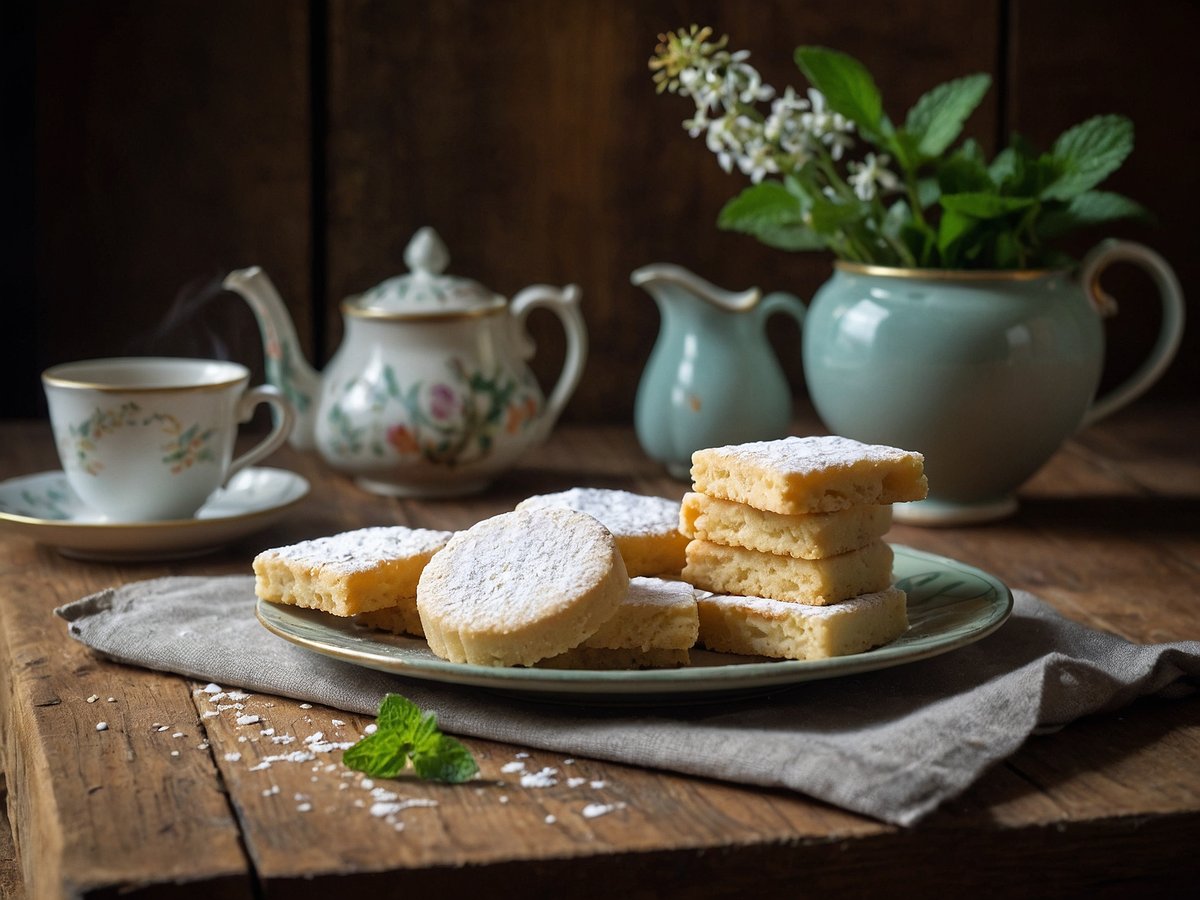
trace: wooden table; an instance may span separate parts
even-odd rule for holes
[[[563,426],[544,449],[485,496],[454,502],[400,501],[369,496],[309,458],[283,451],[274,462],[302,473],[313,482],[312,496],[281,524],[208,557],[165,564],[84,564],[18,537],[0,537],[0,748],[9,827],[0,828],[0,894],[6,897],[107,896],[130,889],[138,896],[314,896],[393,889],[415,897],[794,896],[809,887],[838,896],[901,889],[907,893],[1087,892],[1089,896],[1192,890],[1200,877],[1200,698],[1148,701],[1029,740],[1018,753],[916,828],[898,829],[793,795],[529,750],[528,769],[553,766],[587,781],[524,789],[502,768],[527,749],[471,739],[482,779],[468,786],[389,785],[406,798],[435,802],[387,817],[370,814],[375,797],[330,754],[313,762],[253,771],[237,755],[267,752],[242,742],[228,715],[204,716],[213,707],[196,682],[104,662],[70,639],[51,609],[105,586],[166,574],[246,573],[257,550],[354,527],[393,523],[455,529],[508,508],[527,494],[590,484],[679,497],[685,488],[643,457],[629,429]],[[895,526],[891,540],[967,561],[1042,596],[1068,616],[1142,643],[1200,638],[1200,405],[1137,408],[1074,439],[1027,487],[1018,517],[985,527],[937,530]],[[261,715],[280,734],[356,739],[367,719],[258,694],[244,700],[244,713]],[[0,425],[0,478],[55,466],[46,423]],[[587,819],[579,811],[589,803],[625,804],[608,815]]]

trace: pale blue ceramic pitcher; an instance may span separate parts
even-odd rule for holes
[[[1017,510],[1016,489],[1049,459],[1068,436],[1138,397],[1160,376],[1176,352],[1183,329],[1184,305],[1177,277],[1161,256],[1136,243],[1109,241],[1096,248],[1076,270],[996,271],[911,270],[837,263],[834,276],[815,294],[805,323],[803,345],[805,380],[819,416],[832,432],[867,442],[887,444],[924,453],[930,498],[918,503],[896,505],[896,519],[913,524],[959,525],[998,519]],[[1162,310],[1161,334],[1146,360],[1123,384],[1097,398],[1104,354],[1103,316],[1116,312],[1115,303],[1100,290],[1100,273],[1114,262],[1128,262],[1148,270],[1158,289]]]
[[[781,311],[802,322],[806,311],[801,301],[790,294],[774,293],[764,297],[756,287],[738,293],[723,290],[678,265],[654,264],[632,272],[632,283],[649,291],[661,313],[661,328],[636,392],[635,427],[640,444],[650,457],[663,463],[674,477],[689,479],[692,451],[708,447],[787,436],[792,414],[792,395],[784,374],[766,337],[765,324],[770,316]]]

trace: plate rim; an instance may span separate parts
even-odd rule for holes
[[[1001,579],[977,567],[946,556],[893,543],[895,553],[931,563],[942,569],[965,571],[990,585],[996,597],[985,617],[969,631],[927,646],[913,648],[888,644],[863,653],[818,660],[772,660],[724,665],[641,670],[540,669],[533,667],[488,667],[437,659],[406,660],[387,653],[400,649],[382,640],[375,643],[381,652],[331,646],[289,631],[278,623],[283,617],[315,614],[319,612],[257,599],[254,616],[271,633],[298,646],[354,665],[433,683],[478,687],[513,694],[584,698],[595,695],[620,695],[629,697],[687,693],[719,695],[857,674],[931,658],[977,642],[995,632],[1010,618],[1014,604],[1013,592]],[[357,628],[352,619],[346,619],[346,627]],[[335,622],[322,627],[331,628],[342,623]]]

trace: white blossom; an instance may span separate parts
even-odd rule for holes
[[[877,156],[873,153],[867,153],[862,163],[851,161],[846,165],[850,173],[848,180],[858,198],[864,201],[870,201],[880,192],[896,190],[901,186],[897,176],[886,167],[890,160],[889,155],[883,154]]]

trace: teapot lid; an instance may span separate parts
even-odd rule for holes
[[[372,316],[420,317],[471,314],[503,308],[505,299],[469,279],[443,274],[450,258],[447,248],[435,230],[427,226],[419,229],[407,245],[404,255],[410,273],[390,278],[345,303],[349,312]]]

